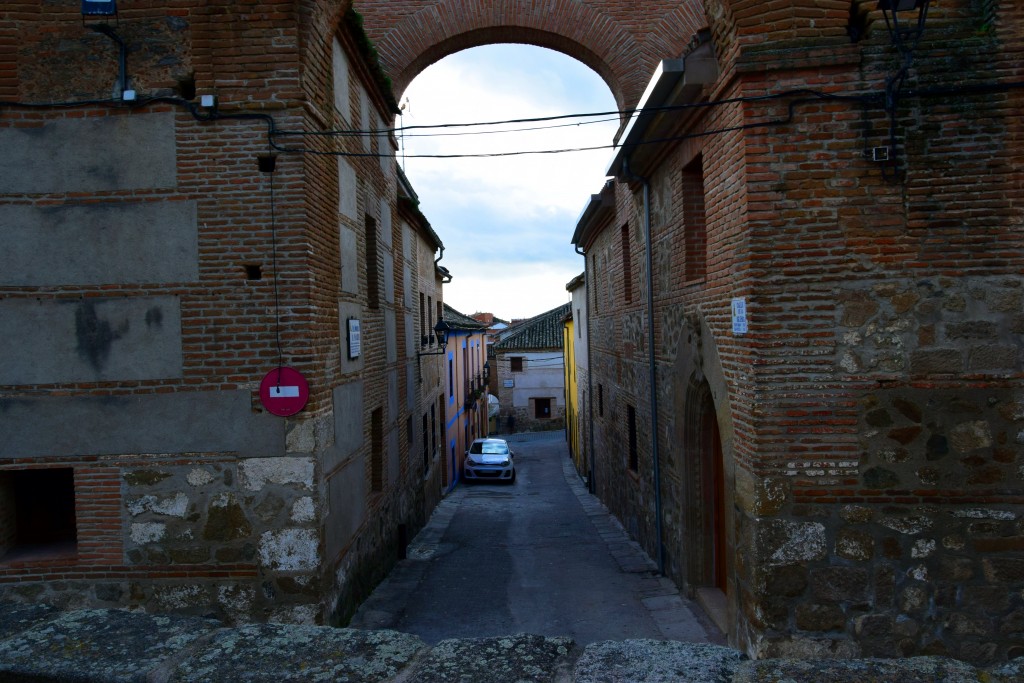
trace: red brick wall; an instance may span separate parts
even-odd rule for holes
[[[4,286],[1,295],[8,299],[76,301],[168,295],[181,303],[181,377],[0,387],[4,398],[66,399],[244,392],[249,394],[250,419],[271,426],[258,450],[300,458],[335,458],[333,390],[341,385],[362,384],[361,429],[368,436],[371,411],[383,408],[388,478],[383,490],[367,499],[364,523],[336,557],[323,558],[331,502],[324,492],[340,469],[318,468],[314,487],[285,482],[243,496],[239,490],[240,447],[219,452],[85,455],[93,445],[65,439],[76,455],[12,458],[0,464],[6,470],[54,463],[75,469],[78,519],[78,558],[20,566],[0,563],[5,594],[24,599],[149,606],[155,609],[219,609],[227,619],[277,618],[320,621],[351,610],[397,558],[401,524],[410,538],[429,512],[422,469],[409,466],[409,444],[405,436],[408,357],[402,339],[415,331],[405,329],[401,222],[393,216],[396,194],[393,159],[349,158],[358,176],[355,219],[341,218],[336,157],[270,149],[266,114],[281,132],[347,127],[335,113],[331,71],[332,40],[337,33],[348,48],[352,68],[349,119],[359,126],[362,90],[368,93],[373,128],[393,125],[387,101],[342,17],[348,3],[247,2],[243,3],[123,3],[115,29],[129,45],[127,76],[141,98],[215,93],[219,118],[176,102],[153,102],[132,108],[91,102],[110,98],[117,75],[117,49],[110,39],[83,27],[78,4],[36,1],[0,9],[0,97],[22,103],[90,101],[70,107],[2,107],[0,126],[37,127],[60,118],[117,118],[169,111],[174,120],[175,181],[172,188],[33,194],[4,197],[5,201],[53,207],[90,203],[195,201],[197,208],[198,278],[176,283],[31,286]],[[381,235],[381,289],[393,288],[396,297],[377,311],[366,311],[364,239],[356,241],[359,289],[343,293],[339,224],[362,236],[364,215],[393,232]],[[267,416],[256,394],[260,379],[280,361],[301,371],[310,383],[310,401],[299,415],[289,419]],[[318,538],[323,566],[297,574],[267,568],[260,539],[285,527]],[[182,488],[191,495],[187,517],[127,510],[141,500],[169,498],[168,482],[182,483],[195,468],[214,463],[222,478]],[[363,365],[358,371],[342,370],[339,304],[363,310]],[[361,140],[281,136],[280,145],[315,152],[365,152]],[[360,477],[370,486],[369,438],[357,451],[345,454],[344,466],[364,468]],[[394,313],[396,357],[385,356],[384,310]],[[141,460],[160,474],[156,483],[132,485]],[[146,154],[146,140],[111,140],[124,153]],[[386,135],[372,138],[370,151],[394,154]],[[277,154],[274,174],[259,172],[259,156]],[[144,544],[147,526],[167,528],[159,543]],[[234,514],[247,539],[218,527]],[[394,282],[383,282],[385,257],[392,259]],[[260,269],[261,279],[247,278],[247,266]],[[440,301],[439,287],[431,279],[432,295]],[[390,404],[390,386],[400,398]],[[348,584],[333,585],[340,574]]]
[[[733,642],[760,656],[942,653],[980,662],[1016,656],[1022,644],[1014,626],[1023,604],[1006,596],[1020,588],[1019,510],[1022,500],[1018,456],[1020,357],[1020,125],[1013,111],[1021,96],[1016,92],[954,92],[902,99],[897,131],[903,173],[890,182],[863,151],[888,143],[888,122],[878,104],[810,98],[793,106],[786,99],[717,106],[679,126],[682,134],[764,124],[681,142],[643,172],[651,181],[660,463],[667,570],[686,586],[700,587],[685,562],[701,549],[686,521],[711,502],[692,486],[702,473],[684,443],[689,430],[686,384],[692,377],[709,379],[726,448],[730,623]],[[814,14],[810,3],[731,3],[732,15],[708,11],[721,73],[709,100],[760,96],[792,89],[856,95],[878,93],[895,63],[879,13],[868,40],[853,44],[843,34],[848,6]],[[626,405],[648,413],[645,311],[624,301],[618,229],[614,223],[586,247],[597,300],[593,305],[591,379],[604,390],[605,414],[595,426],[597,491],[653,556],[657,554],[650,435],[641,426],[638,476],[627,475]],[[1019,80],[1019,9],[946,3],[932,10],[908,88],[947,88]],[[700,282],[686,280],[687,223],[680,173],[700,150],[704,157],[708,272]],[[619,213],[639,232],[643,221],[641,187],[619,185]],[[729,304],[732,297],[745,297],[752,327],[744,337],[732,334]],[[631,243],[633,275],[644,282],[643,244]]]

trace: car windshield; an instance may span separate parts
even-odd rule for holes
[[[471,445],[470,453],[475,454],[495,454],[504,455],[508,453],[508,448],[505,443],[497,442],[478,442]]]

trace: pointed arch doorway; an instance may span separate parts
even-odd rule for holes
[[[688,582],[694,589],[711,588],[718,590],[723,597],[728,594],[728,572],[726,494],[726,476],[720,428],[710,386],[707,380],[690,380],[687,392],[684,431],[684,459],[686,463],[687,537],[687,568]]]

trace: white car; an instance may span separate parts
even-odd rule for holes
[[[490,480],[514,483],[516,478],[516,473],[513,459],[514,455],[505,440],[496,438],[481,438],[474,441],[467,452],[464,469],[464,476],[467,481],[477,481]]]

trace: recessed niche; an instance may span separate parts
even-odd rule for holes
[[[30,561],[34,559],[52,559],[56,557],[74,557],[77,552],[77,527],[75,510],[74,473],[73,468],[44,468],[0,471],[0,563],[14,561]]]

